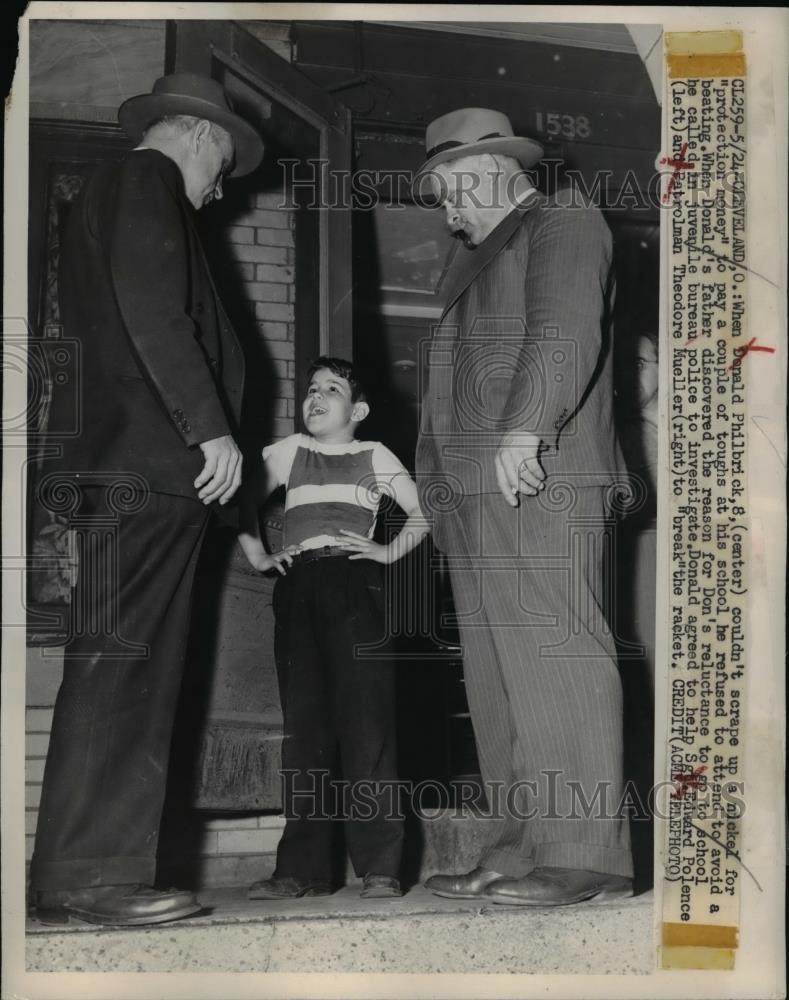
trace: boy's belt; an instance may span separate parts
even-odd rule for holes
[[[293,563],[306,563],[325,558],[348,555],[348,550],[337,546],[324,546],[316,548],[308,549],[294,555],[293,558]]]

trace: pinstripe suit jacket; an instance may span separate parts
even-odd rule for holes
[[[494,466],[495,453],[505,432],[526,431],[537,434],[543,443],[542,462],[549,478],[558,476],[580,486],[611,483],[622,465],[614,428],[610,309],[613,297],[610,232],[598,209],[581,203],[578,194],[565,190],[549,198],[536,193],[517,206],[474,251],[468,251],[455,275],[442,318],[433,333],[427,356],[427,388],[423,401],[415,468],[423,507],[431,516],[436,544],[447,553],[457,551],[457,515],[478,516],[481,496],[498,492]]]

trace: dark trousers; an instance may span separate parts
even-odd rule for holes
[[[276,584],[273,601],[275,617],[275,652],[283,713],[283,805],[287,819],[277,856],[276,875],[331,880],[333,818],[345,818],[346,844],[356,875],[372,873],[399,876],[403,831],[394,784],[396,777],[395,683],[394,663],[376,658],[376,650],[361,651],[360,646],[381,644],[385,639],[383,580],[379,564],[338,556],[306,563],[297,561]],[[345,791],[337,795],[336,780],[338,751]]]
[[[154,881],[160,820],[165,793],[172,729],[184,665],[194,572],[209,512],[197,501],[161,494],[122,495],[100,487],[87,487],[74,524],[80,548],[79,577],[73,593],[71,638],[65,649],[63,680],[57,697],[42,792],[31,873],[32,889],[48,890]]]

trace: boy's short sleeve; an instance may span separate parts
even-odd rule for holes
[[[380,442],[376,442],[372,456],[372,464],[378,486],[388,495],[392,495],[390,487],[393,479],[402,475],[411,478],[409,472],[393,452]]]
[[[302,434],[294,434],[262,449],[262,456],[269,472],[270,480],[276,480],[276,485],[287,485],[290,473],[297,450],[301,441]]]

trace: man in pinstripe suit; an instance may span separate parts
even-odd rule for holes
[[[489,808],[501,816],[496,835],[473,871],[463,875],[434,875],[426,884],[434,893],[522,905],[559,905],[632,893],[632,863],[627,822],[618,815],[622,788],[621,692],[614,643],[605,618],[608,518],[621,467],[612,414],[611,346],[608,339],[611,235],[600,213],[569,191],[548,198],[535,191],[524,172],[543,155],[539,144],[514,136],[508,118],[498,112],[472,108],[451,112],[427,126],[427,160],[419,174],[445,209],[449,227],[466,245],[430,348],[416,463],[423,511],[432,514],[435,543],[447,555],[464,654],[466,687]]]

